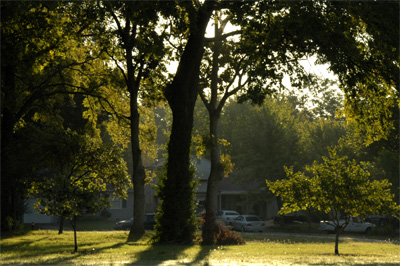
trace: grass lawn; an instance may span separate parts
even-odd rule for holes
[[[306,238],[298,236],[286,236],[246,233],[242,235],[248,243],[239,246],[163,245],[152,245],[148,244],[151,232],[147,233],[142,239],[134,243],[126,243],[128,232],[122,231],[81,231],[77,234],[79,249],[78,253],[72,253],[73,247],[73,232],[67,231],[60,235],[55,230],[39,230],[35,231],[29,231],[16,235],[3,235],[1,241],[1,265],[394,265],[400,265],[400,245],[388,242],[361,242],[344,237],[339,246],[340,256],[334,256],[334,239],[312,238]]]

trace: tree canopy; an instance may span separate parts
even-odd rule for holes
[[[339,254],[338,247],[338,237],[349,223],[350,216],[358,217],[359,216],[364,217],[368,215],[379,214],[394,214],[399,211],[400,207],[395,203],[393,195],[390,189],[391,185],[386,179],[381,181],[371,179],[366,163],[358,163],[354,160],[350,161],[345,157],[339,157],[334,150],[330,150],[330,158],[323,157],[324,163],[319,163],[315,162],[310,166],[305,166],[308,173],[300,172],[294,173],[292,169],[285,168],[288,179],[279,180],[274,182],[267,181],[268,188],[284,201],[283,206],[279,212],[285,214],[297,211],[313,209],[327,213],[329,213],[333,220],[337,235],[335,249],[335,254]],[[342,224],[340,220],[346,220]]]

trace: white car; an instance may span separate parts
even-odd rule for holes
[[[358,218],[354,217],[350,217],[350,221],[348,225],[347,225],[344,230],[344,232],[349,232],[370,233],[373,227],[377,226],[376,225],[368,222],[363,221]],[[334,232],[335,230],[335,226],[332,221],[320,221],[320,225],[319,230],[330,232]],[[344,224],[345,220],[340,220],[339,223],[340,225]]]
[[[227,225],[231,225],[231,222],[232,220],[240,215],[238,212],[234,211],[227,210],[223,210],[219,212],[218,213],[216,218],[221,220]]]
[[[241,215],[232,220],[231,225],[232,223],[233,230],[238,230],[244,232],[263,232],[265,228],[265,224],[264,223],[258,216],[254,215]]]

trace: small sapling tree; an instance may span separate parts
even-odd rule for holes
[[[34,205],[38,212],[43,214],[60,216],[71,221],[74,231],[74,239],[75,245],[74,252],[77,252],[78,248],[76,237],[76,218],[81,215],[87,213],[94,214],[109,206],[109,197],[106,192],[107,190],[107,184],[113,186],[116,195],[123,198],[127,198],[127,189],[132,185],[127,170],[126,163],[122,157],[122,150],[114,146],[103,144],[100,139],[93,138],[86,134],[82,135],[76,133],[70,130],[65,131],[47,135],[48,139],[47,144],[43,148],[48,151],[45,159],[47,167],[46,171],[42,172],[31,185],[29,192],[31,196],[36,198],[36,202]]]
[[[293,173],[292,169],[286,169],[286,174],[288,179],[279,180],[274,182],[267,181],[267,185],[272,192],[281,197],[284,202],[283,206],[279,212],[281,214],[285,214],[297,211],[315,209],[330,214],[332,219],[331,223],[335,228],[336,235],[335,244],[335,254],[339,256],[338,242],[339,244],[339,237],[349,223],[351,216],[358,217],[375,214],[393,214],[399,211],[399,206],[393,200],[393,196],[390,191],[391,184],[386,180],[379,181],[371,179],[368,169],[368,163],[358,163],[354,160],[350,161],[345,157],[340,157],[336,154],[336,150],[329,150],[330,158],[323,157],[324,162],[320,163],[314,162],[312,166],[306,166],[306,170],[309,174],[301,172]]]

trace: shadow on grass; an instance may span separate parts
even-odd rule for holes
[[[10,238],[22,236],[29,234],[32,231],[28,230],[22,230],[20,231],[4,232],[2,231],[0,235],[0,239],[3,240]]]
[[[73,244],[63,245],[52,244],[51,246],[47,246],[43,248],[37,248],[39,247],[31,244],[35,243],[48,238],[47,236],[43,238],[32,241],[23,241],[16,244],[6,245],[2,245],[2,252],[12,251],[19,250],[24,250],[24,252],[16,254],[17,255],[7,257],[7,260],[12,261],[16,260],[21,261],[26,261],[25,265],[64,265],[69,262],[81,256],[88,255],[95,255],[105,250],[119,248],[126,243],[120,243],[95,249],[93,248],[87,248],[88,246],[92,247],[94,244],[82,244],[78,245],[78,252],[73,252],[74,246]],[[53,258],[43,259],[52,255],[56,255],[58,258]]]
[[[368,264],[361,263],[357,263],[351,264],[353,263],[347,263],[347,261],[345,265],[354,266],[397,266],[400,264],[398,263],[366,263]],[[318,266],[323,265],[330,265],[334,266],[339,264],[335,263],[322,263],[324,264],[318,263],[312,263],[307,265],[314,265]]]
[[[189,261],[185,258],[185,251],[188,249],[193,247],[195,245],[161,244],[154,244],[144,251],[140,253],[135,255],[134,261],[128,265],[160,265],[168,261],[172,263],[171,265],[187,265],[198,264],[205,261],[209,255],[211,250],[216,247],[210,246],[199,246],[200,250],[197,254],[193,260]],[[188,255],[189,258],[194,256]]]
[[[128,245],[130,243],[137,243],[141,241],[145,238],[145,232],[139,234],[137,233],[133,234],[129,233],[127,241]]]
[[[201,249],[198,254],[197,254],[195,258],[191,263],[193,263],[197,264],[201,262],[204,262],[208,257],[211,251],[211,250],[215,249],[215,246],[204,245],[200,245]],[[205,265],[209,265],[208,259],[207,262]]]

